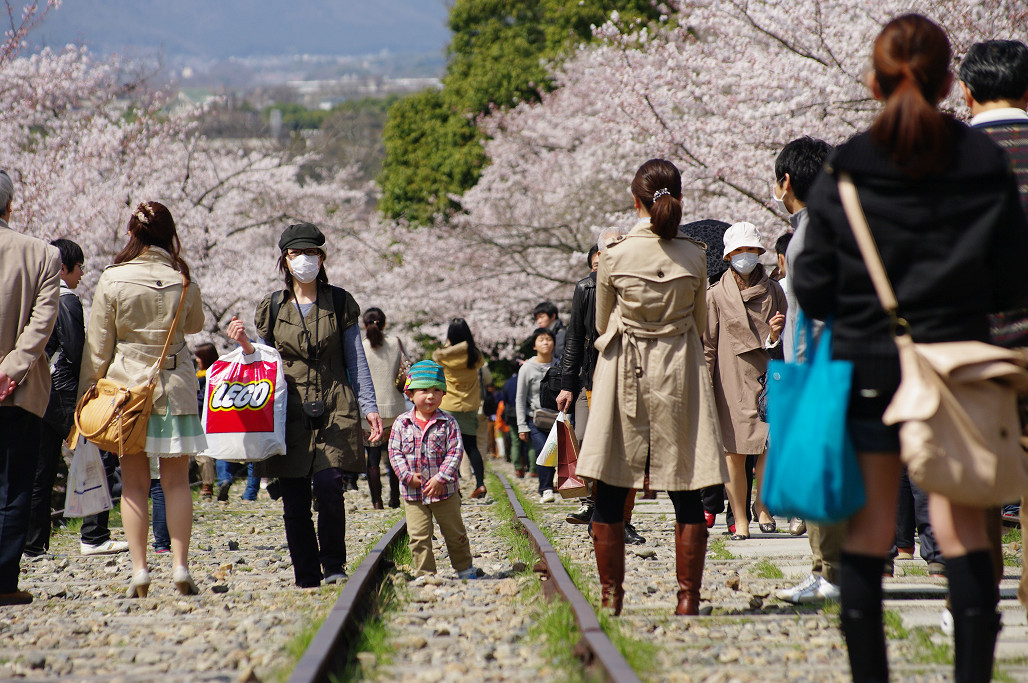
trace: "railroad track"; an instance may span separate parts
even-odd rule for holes
[[[381,606],[374,604],[393,565],[390,559],[392,552],[405,538],[406,526],[403,520],[392,527],[368,554],[350,579],[289,679],[289,683],[324,683],[342,678],[348,670],[353,675],[357,635],[365,620],[379,612]],[[590,603],[576,587],[556,551],[536,524],[529,517],[507,479],[502,475],[497,475],[522,532],[527,536],[538,558],[534,570],[546,598],[564,600],[568,605],[582,637],[575,650],[590,680],[600,679],[622,683],[638,683],[639,678],[606,635]]]

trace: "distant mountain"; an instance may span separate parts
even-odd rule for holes
[[[100,54],[160,51],[173,61],[290,54],[359,55],[389,52],[410,54],[441,53],[450,37],[445,24],[448,0],[177,0],[67,0],[30,35],[34,44],[58,47],[81,41]]]

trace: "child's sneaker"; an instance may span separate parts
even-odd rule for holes
[[[477,569],[473,566],[468,568],[457,573],[458,579],[465,580],[474,580],[478,578]]]
[[[552,489],[547,489],[542,492],[541,497],[541,503],[550,503],[554,502],[555,498],[554,493]]]

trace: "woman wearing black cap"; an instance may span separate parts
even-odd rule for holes
[[[260,340],[275,347],[282,356],[288,391],[286,438],[286,453],[257,464],[257,476],[278,477],[281,486],[286,532],[297,587],[318,587],[323,577],[328,584],[345,579],[346,552],[345,547],[344,472],[357,473],[365,470],[360,413],[366,414],[373,442],[381,437],[382,425],[357,323],[361,311],[349,292],[329,285],[325,268],[325,236],[311,223],[288,226],[278,242],[282,253],[277,264],[287,288],[267,295],[256,308],[255,323]],[[227,330],[248,355],[254,351],[241,322],[234,318]],[[319,504],[317,534],[312,521],[312,487]]]

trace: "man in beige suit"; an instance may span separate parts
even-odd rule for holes
[[[58,309],[60,261],[59,251],[42,241],[13,231],[8,225],[12,210],[13,183],[6,172],[0,170],[0,605],[27,604],[33,599],[30,593],[18,589],[20,562],[26,539],[30,498],[39,450],[40,422],[48,403],[50,384],[49,366],[44,356],[44,349],[55,323]]]

